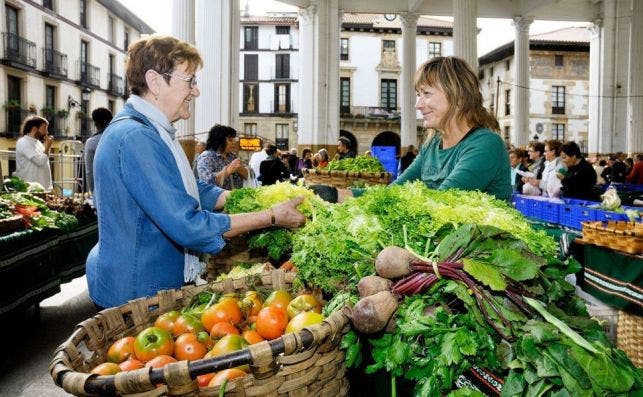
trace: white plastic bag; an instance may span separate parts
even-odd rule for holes
[[[257,183],[255,174],[253,168],[248,166],[249,167],[244,167],[247,169],[248,173],[248,177],[244,180],[243,185],[243,187],[255,188],[257,187]]]

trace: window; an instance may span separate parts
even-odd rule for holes
[[[380,106],[392,110],[397,110],[397,80],[391,79],[381,79],[381,97]]]
[[[258,84],[243,84],[243,113],[258,113],[259,109],[259,93]]]
[[[48,9],[53,10],[53,0],[43,0],[43,7]]]
[[[478,73],[478,78],[479,80],[483,80],[484,78],[485,72],[484,74],[484,70],[485,69],[481,68]]]
[[[130,30],[126,29],[124,31],[124,41],[123,46],[124,44],[124,49],[126,52],[129,46],[129,31]]]
[[[244,54],[244,80],[249,80],[254,81],[258,80],[258,54]]]
[[[278,149],[283,150],[288,150],[289,144],[288,140],[289,136],[289,124],[275,124],[275,135],[276,137],[275,142]]]
[[[49,72],[54,65],[54,26],[47,23],[45,23],[45,40],[44,47],[45,65],[45,69]]]
[[[289,35],[290,33],[290,26],[276,26],[276,34],[279,35]]]
[[[562,142],[566,141],[565,140],[565,124],[555,123],[553,124],[552,125],[552,139],[554,140],[558,140]]]
[[[54,115],[55,115],[56,105],[55,101],[56,95],[56,86],[46,85],[45,88],[45,107],[47,110],[43,115],[47,120],[50,126],[50,131],[55,132],[56,130],[56,125]]]
[[[257,124],[255,123],[244,123],[244,135],[249,136],[257,136]]]
[[[108,41],[113,44],[115,43],[115,26],[114,19],[112,16],[108,16]]]
[[[552,96],[552,114],[565,114],[565,86],[553,86]]]
[[[80,80],[85,83],[89,83],[89,78],[88,71],[89,73],[88,60],[88,42],[81,40],[80,53]]]
[[[258,49],[258,27],[253,27],[247,26],[249,27],[244,27],[244,49]]]
[[[510,70],[510,61],[508,58],[505,62],[505,70],[508,71]]]
[[[395,51],[395,40],[383,40],[383,50],[386,51]]]
[[[290,54],[276,54],[276,72],[275,79],[286,79],[290,78],[289,68],[290,62]]]
[[[7,4],[5,8],[6,12],[7,40],[8,51],[10,54],[19,55],[20,46],[19,43],[19,34],[18,13],[18,9],[15,8],[8,5]]]
[[[510,91],[512,90],[505,90],[505,115],[510,115],[510,110],[511,102]]]
[[[440,57],[441,55],[441,43],[439,42],[429,42],[428,53],[428,57],[431,58],[436,57]]]
[[[340,38],[340,60],[349,60],[349,39],[347,38]]]
[[[274,113],[290,113],[290,84],[275,84],[274,95]]]
[[[116,114],[115,109],[115,101],[110,99],[108,101],[108,108],[112,114]]]
[[[504,142],[509,142],[510,140],[510,126],[505,126],[504,128],[504,132],[503,139],[506,141]]]
[[[350,113],[350,78],[344,77],[340,77],[340,114],[345,114]]]
[[[82,27],[86,28],[88,27],[87,22],[87,1],[85,0],[79,0],[80,16],[80,24]]]
[[[22,121],[21,109],[17,108],[9,108],[6,110],[7,124],[7,132],[13,133],[14,135],[18,135]],[[12,76],[7,76],[7,100],[21,102],[21,86],[22,81],[20,78]]]
[[[564,66],[563,65],[563,56],[561,55],[555,55],[554,58],[554,62],[555,66],[560,67]]]
[[[494,68],[492,65],[489,70],[489,76],[492,77],[493,77],[494,73]]]

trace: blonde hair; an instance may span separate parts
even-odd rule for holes
[[[464,121],[473,127],[483,127],[495,131],[500,131],[498,120],[484,108],[478,78],[469,65],[463,59],[456,57],[434,57],[422,64],[415,73],[415,88],[418,93],[426,86],[442,88],[449,105],[446,114],[439,127],[442,131],[452,120]]]
[[[156,34],[136,41],[129,45],[126,63],[126,74],[130,89],[133,94],[140,95],[145,94],[148,90],[145,78],[145,73],[149,70],[153,70],[163,75],[163,78],[169,83],[171,76],[165,75],[171,73],[177,65],[187,62],[189,71],[195,71],[203,65],[202,59],[198,51],[195,47],[188,43],[171,36],[161,35]]]

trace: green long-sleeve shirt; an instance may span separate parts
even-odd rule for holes
[[[499,135],[485,128],[478,128],[470,133],[456,145],[447,149],[442,149],[442,140],[440,135],[436,134],[427,144],[423,145],[419,154],[411,164],[393,183],[402,184],[408,181],[422,180],[429,188],[443,190],[454,188],[465,190],[478,190],[492,195],[501,200],[510,200],[512,191],[510,176],[510,166],[508,154]],[[364,189],[352,189],[354,196],[362,196]]]
[[[436,134],[427,144],[423,145],[418,156],[408,168],[396,179],[395,184],[402,184],[408,181],[421,180],[430,188],[442,190],[453,188],[465,190],[477,190],[488,193],[501,200],[509,200],[511,196],[510,165],[508,155],[502,140],[499,135],[487,129],[477,128],[452,148],[442,149],[442,140],[440,135]]]

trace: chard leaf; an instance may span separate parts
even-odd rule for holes
[[[489,260],[493,265],[497,266],[498,270],[508,277],[514,280],[520,281],[532,279],[538,274],[539,266],[533,261],[524,257],[521,252],[513,250],[504,249],[500,249],[494,251]]]
[[[523,375],[515,370],[511,370],[508,375],[502,388],[501,397],[508,397],[521,396],[522,392],[526,388],[526,383]]]
[[[624,393],[630,391],[634,383],[634,379],[628,367],[618,367],[615,362],[610,359],[607,354],[592,354],[577,346],[571,346],[571,353],[574,358],[590,377],[593,383],[603,389],[611,391],[615,393]]]
[[[493,290],[498,291],[503,291],[506,289],[507,285],[502,274],[492,266],[484,262],[472,259],[464,258],[463,261],[465,271],[477,280],[488,286]]]
[[[535,384],[530,384],[525,393],[525,397],[539,397],[544,395],[552,386],[551,384],[547,384],[545,379],[539,379]]]
[[[466,248],[470,243],[473,238],[476,231],[476,228],[474,224],[466,224],[459,227],[444,238],[437,246],[435,252],[439,260],[443,261],[460,249]]]
[[[574,358],[570,355],[570,349],[563,344],[559,343],[554,343],[547,346],[547,351],[543,350],[542,354],[547,355],[557,366],[563,382],[572,394],[573,395],[581,395],[573,392],[573,389],[589,389],[591,392],[591,380],[587,374]]]

